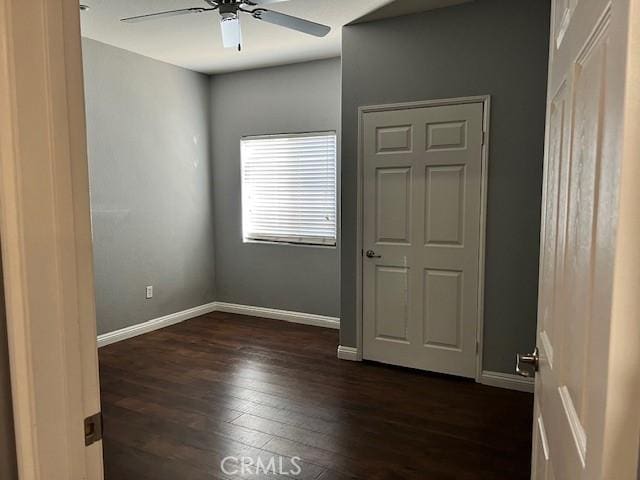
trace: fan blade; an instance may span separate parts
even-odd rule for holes
[[[121,19],[122,22],[130,23],[134,23],[143,22],[148,20],[152,20],[176,16],[197,13],[202,13],[212,11],[218,8],[188,8],[186,9],[182,9],[155,13],[125,18]]]
[[[288,0],[245,0],[243,3],[246,5],[254,6],[259,5],[264,5],[276,3],[280,3]]]
[[[237,15],[231,17],[221,18],[221,29],[224,48],[240,48],[242,41],[241,28],[239,19]]]
[[[313,22],[296,17],[277,12],[264,9],[257,9],[252,12],[253,17],[260,20],[311,35],[318,37],[324,37],[330,32],[331,28],[325,25]]]

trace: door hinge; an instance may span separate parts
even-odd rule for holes
[[[479,352],[479,342],[480,344],[479,340],[476,340],[476,356]]]
[[[89,417],[85,418],[84,422],[85,442],[85,446],[89,446],[96,442],[102,440],[103,432],[103,425],[102,414],[103,413],[99,412]]]
[[[487,135],[485,131],[483,131],[482,134],[482,143],[480,144],[485,145],[486,143],[486,137]]]

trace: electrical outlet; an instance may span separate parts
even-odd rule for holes
[[[146,299],[151,299],[153,296],[153,286],[147,286],[146,289]]]

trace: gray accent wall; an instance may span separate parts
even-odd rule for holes
[[[5,480],[18,480],[16,460],[15,441],[13,422],[12,400],[7,337],[6,314],[4,296],[4,288],[2,278],[2,266],[0,261],[0,479]]]
[[[341,262],[341,345],[356,345],[355,299],[356,295],[356,184],[358,121],[357,110],[360,106],[490,94],[492,98],[486,250],[484,368],[490,371],[513,373],[515,353],[531,351],[535,345],[541,192],[543,157],[550,6],[549,0],[479,0],[462,5],[408,16],[344,27],[343,33],[342,102],[342,239]]]
[[[209,133],[209,77],[85,38],[83,48],[95,272],[98,333],[105,333],[214,301],[214,245]],[[154,299],[145,299],[146,285],[154,286]]]
[[[340,105],[340,59],[333,59],[215,76],[211,78],[213,187],[216,227],[215,249],[216,255],[216,284],[218,301],[334,316],[338,316],[338,264],[336,248],[249,243],[243,243],[242,232],[240,163],[240,141],[243,136],[286,133],[338,130]]]

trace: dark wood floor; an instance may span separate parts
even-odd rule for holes
[[[290,457],[300,457],[301,473],[294,478],[329,480],[356,479],[483,479],[529,479],[532,395],[479,385],[472,382],[375,364],[336,360],[337,331],[229,314],[216,313],[99,349],[105,434],[104,441],[106,480],[193,480],[198,479],[275,478],[270,474],[225,475],[219,465],[226,456],[257,458],[271,471],[270,457],[283,456],[283,471],[297,471]],[[224,464],[228,473],[241,469],[232,458]]]

